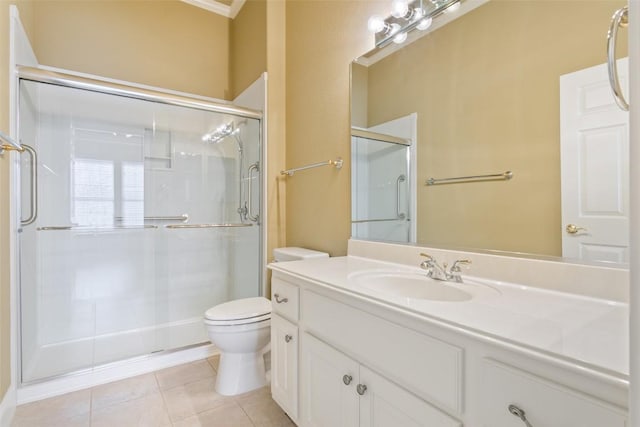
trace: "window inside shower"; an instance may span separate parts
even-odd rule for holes
[[[20,169],[23,218],[37,204],[37,218],[33,224],[23,225],[19,234],[20,256],[20,327],[22,383],[27,383],[138,356],[208,342],[202,318],[208,308],[229,300],[260,295],[262,264],[260,222],[260,120],[252,117],[139,99],[33,81],[20,80],[19,136],[22,142],[36,149],[37,161],[22,155]]]

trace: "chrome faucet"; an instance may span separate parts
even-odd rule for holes
[[[446,261],[442,266],[430,255],[421,252],[420,256],[427,258],[421,262],[420,267],[421,268],[427,271],[427,276],[435,280],[446,281],[452,281],[458,283],[463,283],[461,272],[462,271],[460,265],[468,265],[472,263],[471,260],[465,259],[456,260],[448,271]]]

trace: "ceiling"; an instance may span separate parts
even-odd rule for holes
[[[246,0],[180,0],[184,2],[229,18],[234,19],[244,4]]]

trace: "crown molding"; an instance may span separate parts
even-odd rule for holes
[[[228,6],[215,0],[180,0],[184,2],[192,5],[209,11],[226,17],[231,19],[235,18],[243,6],[246,0],[233,0],[230,6]]]

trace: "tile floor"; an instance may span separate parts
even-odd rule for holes
[[[189,427],[296,427],[272,399],[268,387],[238,396],[228,397],[217,394],[214,390],[214,385],[218,360],[218,356],[194,362],[64,395],[19,406],[11,427],[162,427],[166,426]]]

